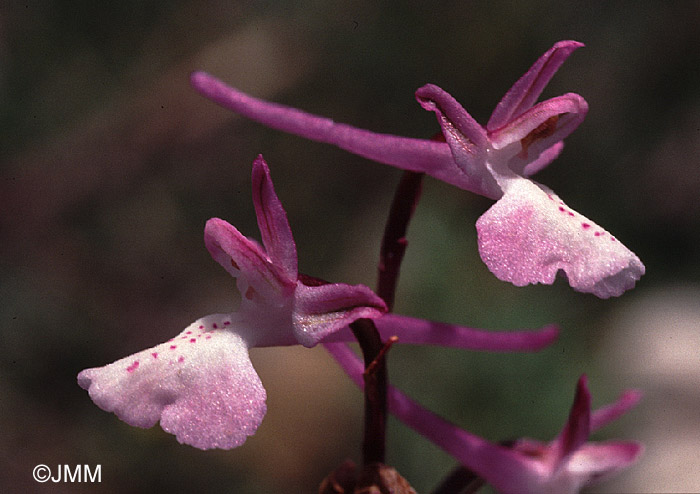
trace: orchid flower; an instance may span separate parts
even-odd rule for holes
[[[631,390],[626,392],[614,403],[591,413],[591,397],[587,384],[587,378],[583,375],[578,382],[574,402],[567,423],[554,441],[547,443],[526,439],[517,440],[509,447],[493,443],[463,430],[421,406],[393,387],[388,390],[388,410],[402,421],[454,457],[466,467],[487,481],[503,494],[575,494],[585,487],[632,464],[641,454],[643,446],[635,442],[612,441],[596,443],[588,442],[589,434],[612,421],[633,407],[642,396],[638,391]],[[326,348],[356,384],[363,388],[363,364],[350,348],[343,344],[324,344]]]
[[[499,103],[485,127],[478,124],[457,101],[440,88],[429,84],[417,90],[416,96],[422,107],[436,113],[446,142],[402,137],[371,132],[251,97],[202,72],[192,73],[191,82],[200,93],[224,107],[268,126],[313,140],[332,144],[363,157],[406,170],[422,172],[459,187],[498,200],[477,222],[479,252],[487,267],[500,279],[521,286],[533,283],[552,284],[558,272],[563,271],[574,289],[604,298],[620,295],[634,284],[646,271],[639,258],[601,227],[571,209],[548,188],[527,178],[553,161],[563,149],[563,140],[583,121],[588,105],[580,95],[570,93],[535,104],[543,89],[567,57],[582,44],[574,41],[562,41],[554,45],[520,78]]]
[[[227,449],[240,445],[257,429],[266,411],[266,393],[249,359],[248,349],[252,347],[300,343],[311,347],[325,336],[342,328],[360,317],[377,317],[385,311],[385,304],[370,289],[362,285],[326,284],[319,286],[307,286],[298,279],[296,249],[285,213],[272,185],[266,163],[260,156],[254,163],[252,177],[254,203],[264,248],[221,219],[210,219],[205,226],[205,244],[214,259],[235,278],[242,297],[239,311],[229,314],[213,314],[195,321],[173,339],[103,367],[84,370],[78,376],[78,385],[88,390],[91,398],[102,409],[113,412],[128,424],[141,427],[150,427],[159,421],[164,430],[175,435],[179,441],[202,449],[217,448]]]
[[[257,430],[266,412],[266,392],[249,359],[248,348],[301,344],[309,348],[320,341],[354,341],[348,325],[359,318],[376,318],[386,311],[385,303],[366,286],[323,283],[298,273],[296,248],[285,212],[274,190],[267,165],[261,156],[253,164],[252,178],[254,203],[263,246],[241,234],[237,229],[221,219],[210,219],[206,224],[204,238],[206,246],[213,258],[236,279],[241,298],[240,308],[234,313],[208,315],[192,323],[174,338],[103,367],[84,370],[78,375],[78,383],[99,407],[116,415],[130,425],[147,428],[159,422],[165,431],[174,434],[180,442],[203,449],[218,448],[229,449],[240,445]],[[557,327],[549,326],[537,331],[491,332],[442,323],[436,323],[391,314],[376,325],[383,337],[398,336],[406,343],[430,344],[495,351],[534,351],[549,345],[558,335]]]

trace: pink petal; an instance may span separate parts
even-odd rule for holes
[[[489,197],[496,198],[500,196],[500,190],[485,165],[487,149],[490,145],[485,131],[453,97],[439,87],[431,84],[427,84],[416,91],[416,98],[424,109],[435,113],[446,141],[450,148],[457,167],[452,172],[453,176],[449,182],[462,188],[480,193]]]
[[[590,432],[591,396],[587,384],[587,379],[585,375],[579,379],[573,404],[567,422],[558,437],[551,445],[554,455],[552,462],[554,471],[558,470],[563,463],[588,440]]]
[[[384,341],[392,336],[398,336],[398,344],[422,344],[435,345],[481,351],[506,352],[537,351],[550,345],[558,336],[558,330],[553,324],[539,330],[521,331],[490,331],[408,317],[389,313],[373,320]]]
[[[307,286],[300,282],[296,292],[293,318],[294,324],[294,333],[300,343],[307,347],[312,347],[330,334],[340,330],[351,323],[360,318],[376,318],[386,312],[386,306],[383,301],[367,287],[362,285],[328,284],[317,286]]]
[[[513,158],[508,166],[518,174],[527,177],[534,175],[549,165],[554,160],[557,158],[563,149],[564,145],[564,141],[559,141],[540,153],[539,157],[533,161],[523,160],[523,167],[520,172],[518,168],[518,163],[514,163],[518,158]]]
[[[205,244],[213,258],[233,276],[238,278],[238,288],[244,298],[251,300],[261,297],[271,303],[290,298],[296,284],[296,279],[289,279],[286,272],[274,265],[263,250],[258,244],[242,235],[237,229],[225,221],[217,218],[212,218],[206,222],[204,238]]]
[[[176,435],[179,442],[203,449],[219,448],[230,449],[240,445],[255,432],[266,412],[266,393],[248,357],[248,344],[244,337],[231,330],[231,317],[223,313],[205,317],[195,322],[172,340],[102,367],[84,370],[78,376],[78,384],[88,391],[91,398],[102,409],[115,413],[120,419],[133,426],[148,428],[160,421],[163,430]]]
[[[518,116],[534,105],[541,93],[558,69],[574,50],[585,45],[575,41],[560,41],[539,58],[532,66],[510,89],[496,107],[487,125],[487,130],[492,131],[501,127],[514,118]]]
[[[427,173],[433,176],[449,176],[448,170],[454,166],[450,152],[445,144],[423,139],[407,138],[371,132],[335,122],[330,119],[312,115],[296,109],[254,98],[236,89],[232,88],[210,75],[202,72],[196,72],[191,75],[191,85],[204,96],[222,106],[246,117],[273,128],[319,142],[328,143],[350,152],[375,161],[403,169]]]
[[[594,411],[591,416],[591,431],[597,430],[615,420],[635,406],[642,397],[642,393],[637,390],[626,390],[617,401],[613,403],[600,408]]]
[[[530,283],[552,284],[559,269],[565,272],[571,286],[578,291],[592,293],[601,298],[621,295],[624,291],[633,287],[635,283],[645,272],[644,264],[620,242],[596,224],[572,210],[547,188],[521,177],[502,179],[505,195],[477,221],[480,254],[489,269],[500,279],[521,287]]]
[[[610,441],[599,443],[588,443],[582,446],[569,460],[566,466],[566,475],[569,483],[575,489],[568,492],[577,493],[581,489],[613,474],[633,464],[643,452],[644,448],[639,442]]]
[[[289,280],[297,280],[297,255],[296,248],[286,214],[276,194],[271,180],[268,166],[260,154],[253,163],[252,182],[253,197],[259,228],[261,233],[263,244],[268,255],[273,264],[280,269]]]
[[[547,100],[538,104],[497,130],[489,133],[489,137],[493,148],[511,157],[515,162],[508,166],[514,171],[519,168],[523,168],[520,161],[528,163],[539,159],[540,155],[573,132],[583,120],[588,110],[588,105],[582,97],[573,93],[568,94]]]

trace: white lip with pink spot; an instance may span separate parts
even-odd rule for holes
[[[142,360],[150,358],[156,360],[163,355],[166,355],[178,349],[178,345],[171,343],[176,340],[185,340],[190,344],[195,344],[201,339],[208,340],[212,339],[213,335],[218,330],[230,327],[232,323],[230,319],[226,319],[220,323],[213,322],[210,329],[203,324],[199,324],[197,328],[199,330],[196,335],[193,330],[187,329],[177,336],[160,345],[158,345],[152,349],[141,352],[144,357],[132,361],[125,369],[128,374],[134,373],[140,367]],[[168,364],[182,363],[186,360],[184,355],[179,354],[174,358],[169,358]],[[150,352],[150,355],[145,355]]]
[[[580,214],[568,208],[568,207],[561,199],[550,193],[546,195],[549,199],[559,204],[558,209],[561,212],[566,214],[571,217],[579,216],[583,218]],[[593,234],[596,237],[602,237],[608,234],[611,241],[616,241],[615,237],[609,234],[605,230],[601,229],[599,230],[595,230]],[[582,221],[581,226],[584,230],[588,230],[593,227],[593,224],[586,221]]]

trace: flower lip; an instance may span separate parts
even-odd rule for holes
[[[485,264],[499,279],[510,282],[517,286],[539,283],[552,284],[560,271],[564,271],[570,285],[579,292],[592,293],[601,298],[621,295],[624,291],[633,287],[635,283],[644,273],[645,269],[638,257],[600,226],[571,209],[549,189],[524,178],[502,177],[500,183],[505,189],[505,195],[476,221],[480,255]]]
[[[103,367],[83,370],[78,376],[78,384],[89,392],[91,399],[103,410],[113,412],[122,420],[132,426],[148,428],[159,422],[165,431],[175,435],[179,442],[201,449],[230,449],[240,445],[257,429],[266,412],[266,393],[248,357],[248,342],[241,332],[236,330],[238,323],[237,314],[214,314],[197,320],[169,341],[122,359]]]

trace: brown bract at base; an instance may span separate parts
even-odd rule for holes
[[[380,463],[367,464],[360,472],[352,460],[347,460],[323,480],[319,488],[319,494],[416,494],[416,492],[404,478],[393,468]]]

